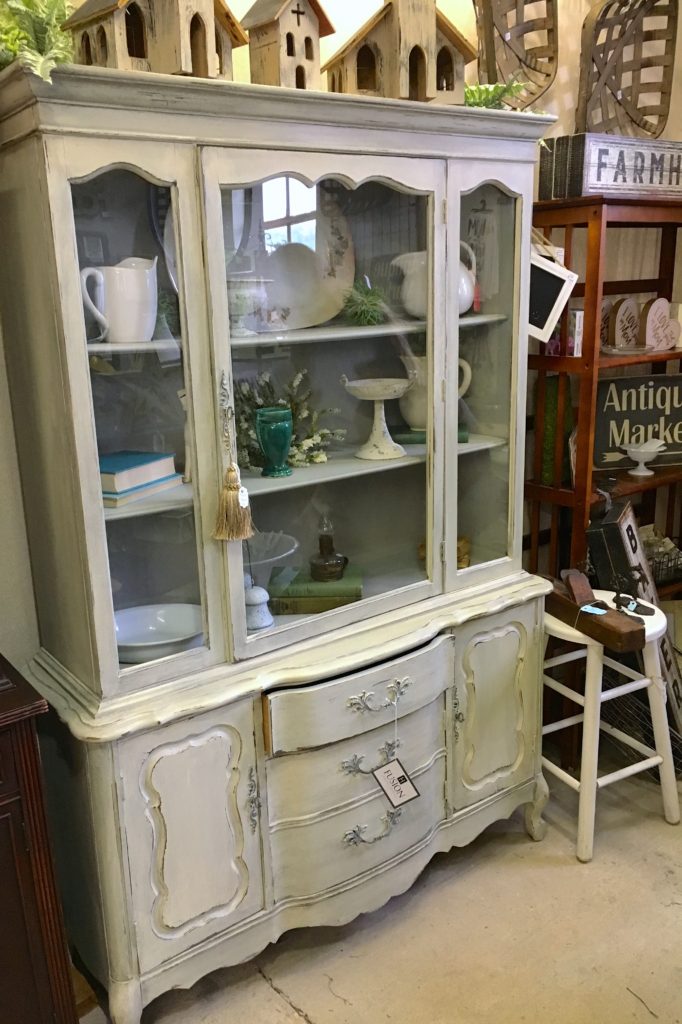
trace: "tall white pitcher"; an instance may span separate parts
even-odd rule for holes
[[[84,306],[92,314],[103,331],[98,340],[120,345],[149,342],[153,336],[157,314],[157,256],[152,260],[136,257],[128,257],[115,266],[87,267],[81,271],[81,287]],[[93,297],[88,290],[88,281],[94,280]]]

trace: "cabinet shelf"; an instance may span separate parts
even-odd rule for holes
[[[649,363],[659,363],[682,359],[682,349],[677,348],[661,352],[653,351],[625,352],[615,355],[600,353],[599,364],[600,369],[606,369],[618,367],[638,365],[645,365]]]
[[[615,486],[607,488],[613,499],[617,499],[653,490],[663,486],[668,486],[682,481],[682,466],[672,466],[650,467],[653,471],[652,475],[639,477],[631,475],[627,470],[614,471],[601,469],[593,472],[593,486],[598,487],[610,480],[616,480]]]
[[[127,504],[117,508],[104,508],[104,516],[106,521],[140,517],[176,510],[189,508],[193,506],[193,489],[191,484],[182,483],[166,491],[139,498]]]
[[[126,344],[113,344],[106,342],[87,343],[87,351],[89,355],[100,355],[109,356],[129,354],[152,353],[181,353],[181,344],[179,340],[171,339],[165,339],[146,342],[138,342]]]
[[[500,447],[508,443],[507,439],[479,434],[470,434],[468,442],[460,442],[458,445],[458,455],[462,456]]]
[[[371,339],[382,337],[422,334],[427,331],[427,322],[423,320],[400,320],[372,326],[356,326],[345,323],[334,323],[298,330],[265,333],[233,337],[230,341],[231,350],[251,349],[281,345],[293,345],[340,341]],[[460,329],[470,328],[502,322],[508,318],[505,314],[489,314],[480,313],[462,316],[459,321]],[[112,346],[97,346],[106,349]]]
[[[325,483],[392,470],[398,470],[426,463],[426,445],[409,445],[405,447],[408,453],[404,458],[381,461],[359,460],[352,455],[331,453],[326,463],[295,468],[293,473],[290,477],[277,478],[261,477],[258,470],[244,470],[241,475],[244,483],[252,496],[256,496],[304,487],[315,486]]]

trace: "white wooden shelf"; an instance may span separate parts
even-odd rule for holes
[[[127,344],[113,344],[105,342],[87,343],[87,354],[93,354],[109,356],[128,354],[151,353],[174,353],[181,354],[181,344],[179,340],[171,339],[166,339],[147,342],[139,342]]]
[[[233,336],[230,341],[231,350],[250,349],[280,345],[292,345],[322,342],[357,340],[420,334],[426,333],[427,327],[427,320],[402,320],[373,326],[355,326],[342,323],[333,323],[299,330],[257,333],[247,336]],[[505,321],[508,317],[503,314],[488,314],[481,313],[465,315],[459,319],[460,329],[471,328]]]
[[[464,329],[504,322],[509,318],[504,314],[492,314],[478,313],[476,314],[466,314],[460,317],[459,322],[460,329]]]
[[[503,446],[508,443],[507,439],[479,434],[470,434],[467,442],[458,442],[458,455],[465,455],[492,449]]]
[[[108,521],[147,516],[179,509],[189,508],[193,506],[193,489],[191,484],[181,483],[174,487],[145,497],[141,497],[119,507],[114,508],[110,507],[104,509],[105,520]]]
[[[359,460],[352,455],[331,453],[326,463],[295,468],[291,476],[276,478],[262,477],[258,470],[246,470],[242,472],[242,480],[252,496],[256,496],[304,487],[312,486],[350,478],[406,468],[426,462],[426,445],[407,445],[406,450],[409,454],[402,458],[382,461]]]
[[[410,320],[408,321],[397,321],[371,326],[356,326],[343,323],[332,323],[299,330],[260,333],[247,336],[233,336],[230,340],[231,349],[238,349],[300,344],[335,341],[358,340],[380,337],[389,337],[408,334],[410,335],[424,333],[427,327],[425,320]]]

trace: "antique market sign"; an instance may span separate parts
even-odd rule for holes
[[[588,134],[585,138],[585,148],[583,168],[583,194],[617,194],[645,196],[682,197],[682,147],[679,143]]]
[[[666,445],[666,450],[654,459],[654,465],[682,465],[682,375],[653,375],[641,377],[624,377],[600,380],[598,385],[595,430],[594,465],[598,468],[628,468],[634,465],[625,455],[623,447],[641,444],[652,439],[661,439]]]

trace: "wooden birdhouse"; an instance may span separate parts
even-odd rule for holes
[[[476,49],[436,7],[435,0],[385,0],[384,5],[321,69],[327,72],[328,91],[447,103],[464,103],[464,66],[477,57]]]
[[[255,83],[313,90],[321,88],[319,39],[335,32],[320,3],[314,0],[257,0],[242,20],[242,27],[248,29],[251,73],[251,81]]]
[[[75,59],[77,63],[129,70],[143,70],[161,73],[192,75],[196,77],[232,79],[232,48],[246,44],[248,40],[240,25],[223,0],[95,0],[86,0],[63,25],[61,29],[71,32],[74,41]]]

